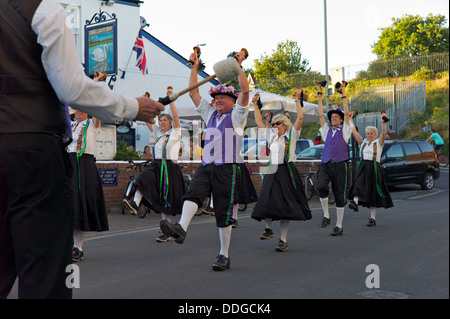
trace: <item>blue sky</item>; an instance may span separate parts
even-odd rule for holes
[[[177,0],[158,1],[154,0],[145,0],[141,7],[141,13],[151,25],[146,30],[161,41],[188,59],[194,45],[206,43],[202,50],[201,58],[205,63],[207,73],[214,74],[212,67],[216,62],[225,58],[229,52],[238,50],[245,46],[249,52],[249,58],[244,64],[245,68],[252,67],[254,59],[258,59],[264,54],[271,54],[278,43],[287,40],[296,41],[300,47],[304,59],[308,60],[312,69],[323,73],[325,69],[324,12],[324,0],[229,0],[225,1],[197,0],[193,1]],[[449,5],[447,0],[359,0],[327,0],[328,68],[344,66],[358,67],[376,59],[371,47],[382,32],[378,29],[391,26],[393,17],[398,18],[406,14],[420,15],[424,17],[430,13],[445,15],[448,27]]]

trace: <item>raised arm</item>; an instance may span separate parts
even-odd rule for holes
[[[320,83],[318,86],[318,110],[320,122],[321,127],[326,124],[326,120],[324,116],[323,106],[322,99],[322,87]]]
[[[176,129],[179,128],[180,128],[180,122],[178,114],[177,109],[174,102],[171,102],[170,105],[171,112],[173,119],[172,127]],[[173,93],[173,89],[170,87],[168,87],[167,91],[167,95],[169,95]]]
[[[358,144],[359,143],[360,143],[362,139],[362,136],[357,132],[356,127],[357,126],[353,125],[352,133],[354,137]],[[349,124],[354,124],[353,121],[353,112],[349,113]]]
[[[266,127],[262,119],[261,113],[257,104],[257,101],[259,97],[258,95],[255,95],[252,101],[254,105],[254,111],[255,121],[258,128],[264,128]]]
[[[301,129],[303,120],[303,111],[299,100],[301,92],[302,92],[302,88],[298,88],[294,93],[295,103],[296,101],[297,118],[295,122],[294,123],[294,127],[296,131],[299,131]]]
[[[386,135],[386,125],[385,118],[388,122],[387,116],[386,118],[386,114],[384,111],[380,114],[382,114],[382,118],[381,123],[382,121],[381,130],[381,136],[379,138],[379,142],[380,146],[383,146],[384,144],[385,139]]]
[[[180,122],[178,114],[177,109],[174,102],[171,102],[170,105],[170,107],[173,119],[173,125],[172,125],[174,129],[180,128]]]
[[[191,65],[191,71],[189,81],[189,86],[191,86],[197,83],[198,81],[198,73],[199,59],[196,53],[192,53],[190,57],[190,61],[193,61],[193,65]],[[197,87],[189,92],[189,95],[195,106],[198,107],[200,104],[201,100],[201,96],[199,92],[199,88]]]
[[[249,102],[249,84],[246,76],[243,70],[241,70],[241,72],[239,76],[238,77],[239,84],[241,91],[238,98],[237,102],[240,106],[244,107],[248,106]],[[236,54],[237,58],[240,66],[242,67],[242,63],[245,59],[244,53],[241,51]]]
[[[383,120],[381,126],[382,130],[381,135],[379,138],[379,142],[380,146],[383,146],[384,144],[386,133],[386,124]]]
[[[340,89],[341,97],[343,102],[344,110],[344,120],[346,124],[350,126],[350,122],[349,111],[348,102],[345,94],[346,84],[347,84],[344,80],[343,83]]]
[[[270,128],[271,126],[270,120],[272,113],[270,110],[269,112],[264,115],[265,122],[266,128]]]

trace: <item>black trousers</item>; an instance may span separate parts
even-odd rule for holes
[[[233,204],[237,202],[239,198],[240,186],[241,184],[238,164],[230,163],[217,166],[211,163],[204,166],[200,166],[195,173],[193,181],[188,190],[183,196],[183,200],[188,200],[194,202],[200,207],[203,203],[204,199],[212,194],[213,198],[213,203],[217,227],[226,227],[231,225],[236,222],[233,216]]]
[[[318,173],[318,190],[320,198],[324,198],[328,197],[329,193],[329,184],[331,181],[332,190],[336,200],[336,207],[345,207],[346,203],[348,188],[348,166],[346,161],[342,162],[335,163],[323,163],[319,166]]]
[[[46,298],[72,298],[72,289],[66,286],[66,279],[72,272],[66,272],[66,268],[71,262],[71,252],[73,241],[73,190],[70,180],[71,166],[60,138],[49,134],[0,134],[0,299],[7,297],[17,277],[18,281],[19,298],[41,299]]]

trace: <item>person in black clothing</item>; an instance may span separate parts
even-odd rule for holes
[[[96,83],[87,77],[79,60],[72,31],[66,24],[67,17],[61,4],[55,0],[0,0],[0,244],[0,300],[8,296],[18,276],[18,298],[72,298],[72,288],[65,282],[70,273],[74,223],[73,190],[70,179],[72,168],[63,143],[68,141],[63,136],[67,126],[65,104],[109,123],[121,118],[149,121],[165,109],[162,104],[144,97],[132,98],[122,96],[110,90],[106,83]]]

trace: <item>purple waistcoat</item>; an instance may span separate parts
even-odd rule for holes
[[[332,129],[330,128],[327,134],[322,157],[322,163],[326,163],[331,160],[335,162],[340,162],[349,160],[349,148],[348,143],[344,140],[343,136],[343,132],[342,128],[335,133],[334,138],[332,135]]]
[[[205,135],[205,141],[202,159],[202,165],[204,166],[209,163],[213,163],[217,166],[228,163],[235,163],[242,162],[239,152],[242,141],[242,136],[240,136],[234,131],[231,114],[232,110],[226,112],[227,116],[222,120],[218,126],[217,125],[221,115],[215,110],[207,124],[207,129]]]

